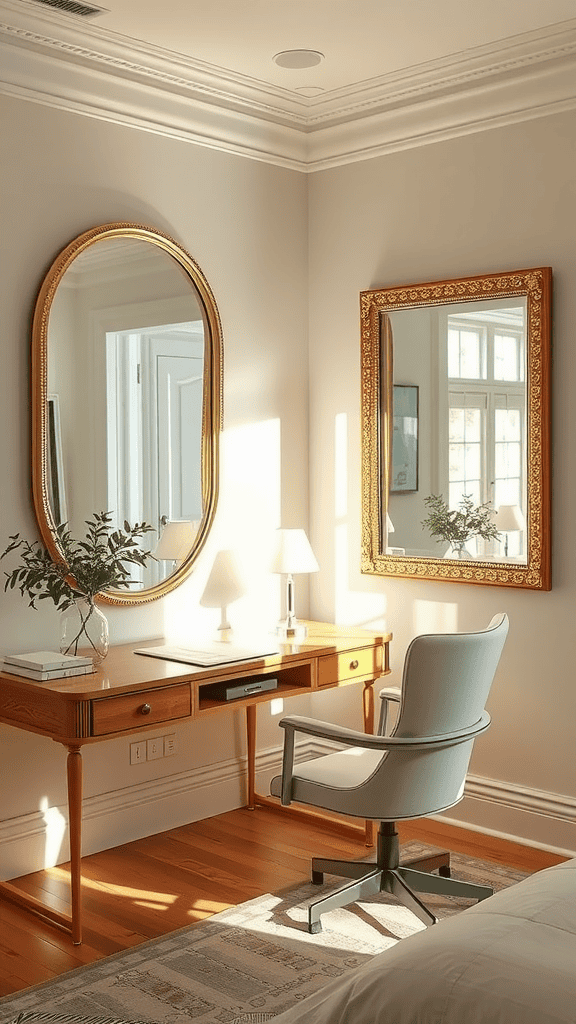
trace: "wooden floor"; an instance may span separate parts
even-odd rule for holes
[[[362,858],[367,852],[361,840],[348,838],[331,827],[292,818],[284,812],[259,807],[254,811],[240,809],[83,858],[84,942],[75,947],[68,935],[28,912],[0,899],[0,995],[9,994],[136,944],[206,918],[229,907],[271,891],[278,891],[309,878],[310,856]],[[400,827],[400,840],[420,839],[428,843],[530,871],[559,862],[560,857],[427,820]],[[16,879],[13,883],[62,912],[70,913],[67,864]]]

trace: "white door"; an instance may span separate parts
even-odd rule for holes
[[[202,520],[202,434],[204,343],[202,322],[192,322],[117,333],[109,337],[108,412],[108,508],[114,511],[120,526],[126,518],[130,523],[145,521],[155,528],[146,546],[153,550],[162,531],[162,523],[171,519]],[[145,571],[145,586],[151,585],[173,570],[172,564],[150,562]],[[140,578],[142,570],[135,570],[135,578]]]

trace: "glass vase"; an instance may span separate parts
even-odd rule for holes
[[[61,618],[61,629],[60,652],[70,655],[80,655],[92,658],[95,666],[99,665],[107,655],[109,647],[109,637],[108,622],[105,616],[95,604],[93,600],[86,598],[77,598],[70,607],[63,612]]]
[[[466,548],[465,546],[465,542],[453,542],[444,555],[444,558],[451,559],[470,560],[474,558]]]

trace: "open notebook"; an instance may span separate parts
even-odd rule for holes
[[[181,662],[197,666],[208,667],[229,663],[257,660],[270,655],[279,654],[279,648],[272,640],[268,645],[249,647],[240,646],[232,643],[210,642],[203,642],[190,648],[186,647],[165,645],[137,649],[134,653],[171,661]]]

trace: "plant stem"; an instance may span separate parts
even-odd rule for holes
[[[85,628],[88,621],[94,609],[93,603],[87,600],[89,611],[84,619],[78,600],[75,603],[81,622],[79,629],[75,637],[70,642],[63,653],[68,654],[73,645],[74,647],[73,655],[77,655],[79,641],[83,634],[96,653],[98,653],[95,645]]]

